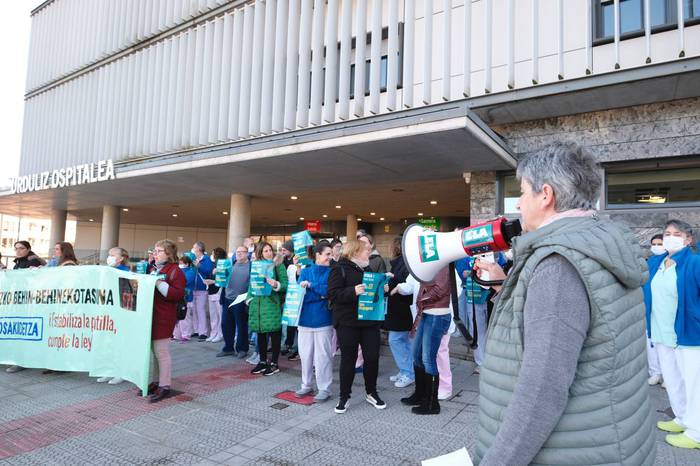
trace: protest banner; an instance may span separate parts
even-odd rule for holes
[[[218,259],[216,263],[215,284],[217,287],[224,288],[226,287],[230,273],[232,265],[230,260],[226,259]]]
[[[80,266],[11,271],[0,273],[0,363],[32,368],[85,372],[97,377],[119,377],[130,381],[147,391],[151,350],[151,332],[154,292],[156,277],[132,273],[105,266]]]
[[[288,326],[297,327],[305,294],[306,289],[295,283],[288,284],[282,316],[282,324]]]
[[[304,265],[308,265],[312,264],[312,260],[308,255],[308,247],[313,245],[313,240],[308,230],[304,230],[304,231],[292,234],[291,236],[294,250],[294,254],[296,255],[298,259],[300,264]]]
[[[358,297],[358,320],[372,320],[381,321],[385,320],[386,309],[386,305],[384,297],[384,285],[388,279],[386,275],[382,273],[364,272],[362,284],[365,285],[365,292]]]
[[[256,260],[251,263],[250,280],[250,288],[253,296],[270,296],[272,289],[265,279],[272,278],[274,265],[272,261],[268,260]]]

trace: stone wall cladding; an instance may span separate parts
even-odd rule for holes
[[[498,200],[496,196],[496,172],[490,171],[486,172],[472,172],[469,186],[470,188],[470,224],[478,223],[492,219],[497,216],[498,206]]]
[[[608,162],[695,155],[700,159],[700,98],[681,100],[538,120],[492,127],[505,141],[519,157],[535,151],[546,145],[556,141],[573,141],[584,146],[601,162]],[[602,212],[612,219],[628,225],[634,232],[642,244],[647,244],[652,235],[660,232],[665,222],[673,218],[687,221],[700,233],[700,208],[643,208],[630,210],[609,210]]]

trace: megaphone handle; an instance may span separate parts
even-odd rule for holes
[[[499,286],[503,285],[503,284],[505,280],[490,280],[492,281],[483,280],[478,277],[477,270],[475,267],[472,271],[472,280],[476,283],[482,286],[486,287]]]

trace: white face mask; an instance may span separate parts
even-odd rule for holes
[[[212,256],[211,254],[210,259],[212,262],[216,262],[213,254]]]
[[[507,260],[512,261],[513,259],[513,253],[512,249],[508,249],[510,250],[505,251],[504,255]]]
[[[196,256],[197,255],[197,251],[194,249],[196,248],[192,248],[191,250],[192,251],[190,252]]]
[[[661,255],[667,252],[663,245],[652,245],[650,248],[651,252],[655,255]]]
[[[183,264],[179,264],[179,268],[182,269],[187,269],[188,267],[187,265]]]
[[[116,257],[112,256],[108,256],[106,260],[107,265],[111,267],[115,267],[117,265],[117,261]]]
[[[684,238],[677,236],[664,236],[663,241],[663,248],[671,254],[680,250],[684,247]]]

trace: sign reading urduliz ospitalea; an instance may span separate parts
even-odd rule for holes
[[[22,176],[12,179],[12,186],[11,190],[12,194],[18,194],[43,190],[60,188],[87,184],[111,180],[115,178],[113,160],[107,160],[91,163],[78,165],[71,167]]]

